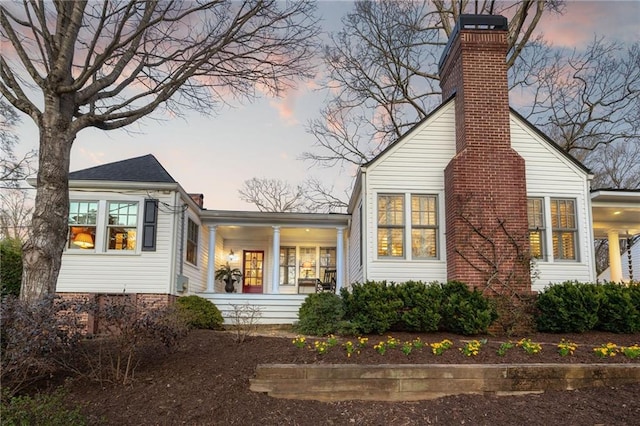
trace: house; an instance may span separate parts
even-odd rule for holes
[[[436,281],[459,280],[494,294],[528,293],[568,279],[592,282],[596,280],[593,248],[594,234],[607,234],[612,242],[619,234],[640,233],[640,192],[630,191],[591,193],[589,171],[508,106],[505,17],[462,15],[440,63],[443,101],[432,113],[377,156],[359,169],[347,214],[270,213],[203,209],[203,195],[187,193],[151,154],[70,173],[69,237],[56,290],[64,294],[136,293],[141,297],[170,300],[180,295],[197,294],[214,302],[228,319],[233,317],[236,307],[247,304],[261,307],[262,323],[290,323],[296,320],[298,308],[319,281],[333,270],[337,289],[368,280],[404,281],[409,280]],[[225,283],[215,279],[215,271],[227,264],[242,271],[231,292],[225,291]]]

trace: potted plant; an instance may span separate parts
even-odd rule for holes
[[[215,273],[215,279],[220,280],[225,282],[225,290],[228,294],[235,291],[234,283],[242,276],[242,272],[237,268],[231,268],[228,262],[224,266],[218,269]]]

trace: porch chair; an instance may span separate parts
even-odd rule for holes
[[[335,293],[336,291],[336,269],[326,269],[324,274],[324,278],[321,282],[318,278],[316,286],[316,293],[327,292],[327,291]]]

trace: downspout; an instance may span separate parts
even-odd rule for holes
[[[185,214],[187,205],[183,204],[181,207],[180,220],[180,235],[179,242],[180,240],[179,255],[179,276],[183,276],[184,256],[184,240],[185,232],[184,234],[185,222]]]

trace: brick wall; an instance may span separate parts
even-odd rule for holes
[[[111,298],[121,297],[134,298],[137,305],[142,305],[146,308],[159,308],[171,305],[176,302],[177,296],[168,294],[148,294],[144,293],[120,294],[76,293],[65,292],[56,294],[65,300],[76,301],[82,303],[86,303],[90,305],[95,304],[98,310]],[[98,334],[101,330],[97,315],[90,313],[78,313],[79,322],[85,329],[86,334]]]
[[[458,29],[440,69],[443,98],[447,99],[455,93],[456,111],[456,154],[445,170],[445,192],[447,267],[448,279],[462,281],[472,286],[504,294],[512,291],[529,292],[531,287],[528,263],[526,259],[528,253],[525,162],[510,146],[510,131],[506,58],[507,50],[507,31],[499,29]]]

